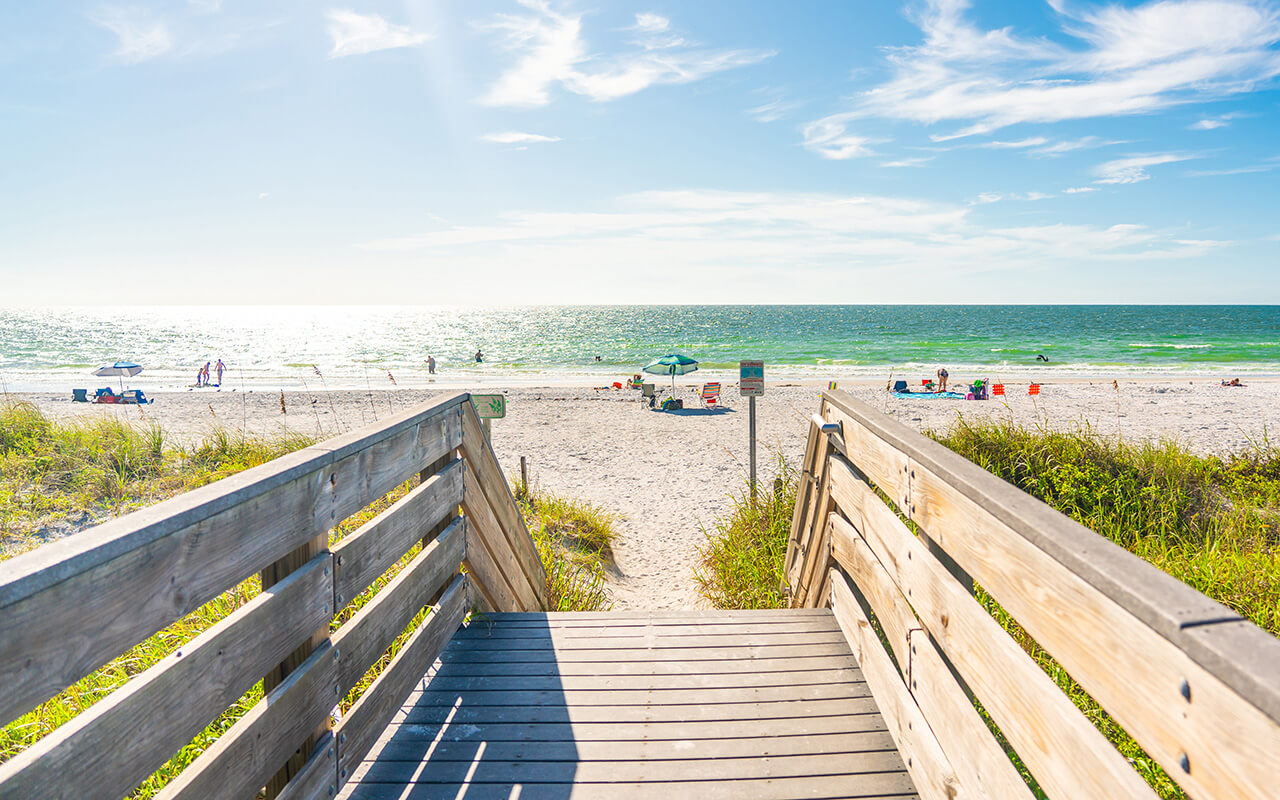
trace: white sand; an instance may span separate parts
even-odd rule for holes
[[[727,411],[719,413],[654,414],[642,405],[638,392],[559,387],[542,389],[519,388],[508,391],[508,417],[493,424],[493,443],[506,470],[515,474],[521,454],[528,459],[535,488],[587,500],[623,516],[616,553],[620,573],[610,581],[615,608],[679,608],[703,605],[692,578],[704,529],[729,510],[731,495],[746,488],[747,401],[726,386]],[[1005,403],[895,399],[884,393],[884,384],[841,385],[853,394],[918,429],[945,429],[960,413],[967,417],[993,416],[1063,428],[1086,422],[1102,433],[1132,440],[1172,438],[1202,452],[1226,453],[1246,448],[1280,426],[1279,381],[1254,380],[1245,388],[1222,388],[1214,380],[1121,381],[1118,393],[1109,380],[1048,383],[1034,403],[1023,384],[1010,387]],[[192,392],[156,395],[157,403],[144,408],[83,405],[46,394],[24,396],[55,416],[118,416],[133,421],[155,421],[178,441],[194,441],[218,424],[259,435],[273,435],[287,428],[325,437],[429,400],[433,393],[406,390],[391,392],[286,393],[287,417],[281,414],[279,393]],[[820,384],[773,384],[759,401],[758,436],[762,480],[771,480],[778,453],[798,464],[804,449],[805,421],[817,408]],[[688,383],[681,393],[688,405],[699,405]]]

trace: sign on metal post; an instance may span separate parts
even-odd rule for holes
[[[756,496],[757,475],[756,464],[756,397],[764,394],[764,362],[758,360],[740,361],[740,394],[749,398],[749,438],[750,492],[753,502]]]
[[[756,360],[748,361],[740,361],[740,395],[749,397],[760,396],[764,394],[764,362]]]
[[[471,400],[482,423],[486,438],[491,434],[491,420],[504,418],[506,410],[506,397],[502,394],[472,394]]]

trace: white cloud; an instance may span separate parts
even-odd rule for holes
[[[994,192],[982,192],[970,202],[973,205],[979,205],[995,203],[1003,199],[1003,194]]]
[[[1104,140],[1096,136],[1087,136],[1074,140],[1065,140],[1054,142],[1043,147],[1035,148],[1033,155],[1054,157],[1080,149],[1090,149],[1123,144],[1127,142],[1115,140]]]
[[[792,111],[801,106],[802,102],[785,100],[780,93],[774,99],[755,107],[749,109],[745,112],[750,115],[757,121],[763,123],[775,122],[783,118]]]
[[[766,51],[700,49],[689,46],[680,38],[651,36],[638,43],[640,49],[608,57],[590,53],[582,36],[582,15],[555,10],[547,0],[518,0],[529,14],[503,14],[487,27],[505,33],[507,47],[516,57],[516,63],[503,72],[479,100],[482,104],[494,106],[535,107],[549,104],[551,88],[558,86],[600,103],[633,94],[654,85],[695,82],[717,72],[756,63],[774,55]],[[656,29],[641,29],[648,34],[661,33]],[[655,16],[647,23],[657,25]]]
[[[1076,41],[1072,48],[1045,39],[1020,37],[1007,28],[984,30],[967,18],[968,0],[929,0],[912,18],[925,36],[919,45],[891,49],[888,57],[892,73],[888,81],[860,95],[850,110],[834,116],[838,122],[871,117],[908,120],[928,124],[955,122],[962,126],[933,138],[943,140],[994,131],[1010,125],[1148,113],[1171,106],[1255,90],[1280,74],[1280,11],[1252,0],[1159,0],[1133,8],[1108,6],[1076,12],[1060,1],[1052,4],[1061,16],[1062,33]]]
[[[1111,261],[1162,261],[1200,256],[1226,243],[1185,239],[1186,231],[1160,232],[1137,224],[990,226],[973,219],[968,206],[872,195],[684,190],[647,192],[623,197],[605,207],[573,212],[516,211],[480,225],[442,225],[428,232],[368,243],[364,247],[390,259],[394,253],[418,253],[452,263],[499,265],[519,261],[523,269],[535,262],[572,283],[589,278],[603,261],[640,270],[647,285],[682,276],[686,284],[719,286],[720,295],[757,275],[777,292],[800,265],[830,286],[876,270],[878,283],[886,292],[901,291],[902,281],[917,278],[929,283],[975,272],[1041,270]]]
[[[169,52],[173,47],[172,37],[167,26],[144,11],[131,8],[107,7],[90,16],[90,20],[115,34],[118,39],[117,48],[108,57],[120,63],[133,64],[149,60]]]
[[[1029,191],[1020,198],[1029,201],[1035,201],[1043,199],[1048,199],[1053,197],[1054,195],[1036,191]]]
[[[933,156],[926,157],[910,157],[881,163],[880,166],[890,168],[920,167],[933,159]]]
[[[1191,130],[1212,130],[1228,126],[1231,121],[1244,115],[1235,112],[1215,116],[1203,118],[1187,127]]]
[[[260,192],[258,195],[258,199],[262,200],[267,199],[270,195],[270,193],[266,192]]]
[[[803,129],[804,145],[826,159],[842,160],[876,154],[869,146],[876,141],[870,138],[848,133],[843,121],[835,117],[829,117],[807,124]]]
[[[1097,191],[1096,187],[1088,186],[1082,186],[1080,187],[1070,187],[1063,190],[1064,194],[1072,194],[1085,193]]]
[[[430,34],[414,31],[406,26],[393,24],[376,14],[362,14],[352,11],[335,9],[325,13],[329,21],[328,32],[334,43],[328,57],[335,58],[364,54],[377,51],[418,45],[432,38]]]
[[[1031,137],[1020,140],[1014,141],[991,141],[979,145],[984,148],[999,149],[1018,149],[1041,146],[1046,144],[1050,141],[1043,137]]]
[[[635,25],[630,29],[644,32],[653,33],[664,32],[670,29],[670,23],[669,19],[654,13],[637,13],[635,16]]]
[[[502,144],[545,143],[557,142],[562,141],[560,137],[549,136],[525,132],[510,131],[485,134],[480,138],[485,141]]]
[[[1094,172],[1100,177],[1094,182],[1100,184],[1128,184],[1148,180],[1151,176],[1146,172],[1146,167],[1189,160],[1198,156],[1176,153],[1135,155],[1106,162],[1098,166]]]

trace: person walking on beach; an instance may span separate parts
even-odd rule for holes
[[[940,367],[937,371],[936,375],[938,381],[939,391],[946,393],[949,374],[945,367]]]
[[[211,382],[210,376],[211,368],[211,363],[207,361],[202,369],[202,385],[209,386]]]
[[[217,383],[214,385],[220,387],[224,372],[226,367],[222,359],[220,357],[216,363]]]
[[[427,361],[426,361],[428,369],[429,374],[435,374],[436,370],[436,362],[433,355],[429,355]]]

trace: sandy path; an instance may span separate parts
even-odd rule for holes
[[[508,418],[494,423],[493,442],[504,467],[514,475],[521,455],[528,457],[534,487],[591,501],[622,516],[616,550],[619,572],[609,587],[617,608],[677,608],[701,605],[692,577],[704,529],[730,508],[730,496],[746,487],[746,399],[728,394],[729,410],[716,414],[664,414],[647,411],[635,392],[562,387],[509,390]],[[851,393],[918,429],[945,428],[960,414],[972,418],[994,416],[1064,428],[1086,422],[1102,433],[1132,440],[1169,437],[1208,453],[1245,449],[1280,427],[1279,381],[1254,381],[1246,388],[1225,389],[1208,380],[1122,382],[1118,393],[1109,380],[1049,384],[1033,403],[1024,386],[1012,387],[1006,402],[973,403],[932,400],[895,400],[884,395],[883,384],[847,386]],[[118,416],[133,421],[155,421],[177,441],[194,441],[218,424],[267,436],[289,429],[326,437],[428,400],[432,393],[407,390],[394,392],[287,393],[288,416],[281,415],[279,393],[181,393],[158,395],[156,403],[143,409],[80,405],[49,395],[27,395],[46,411],[57,416]],[[762,479],[771,479],[777,453],[798,464],[804,448],[805,420],[817,407],[819,386],[774,385],[760,401],[758,430]]]

